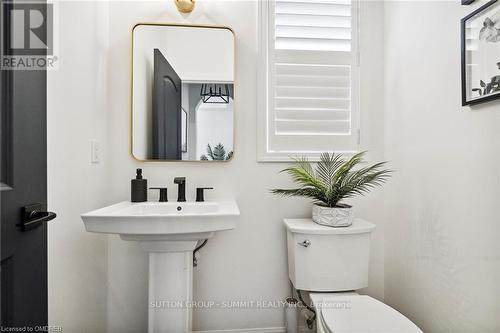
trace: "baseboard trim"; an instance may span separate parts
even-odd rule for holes
[[[259,328],[239,329],[217,330],[193,331],[193,333],[286,333],[286,328],[284,327],[269,327],[267,328]]]
[[[192,331],[194,332],[191,333],[286,333],[286,328],[284,327],[269,327],[267,328],[257,328],[239,329],[217,330]],[[315,332],[315,330],[310,330],[306,328],[308,327],[299,327],[299,332],[302,333],[308,333]]]

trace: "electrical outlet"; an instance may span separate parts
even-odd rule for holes
[[[91,163],[98,164],[96,163],[100,163],[101,156],[100,145],[99,141],[95,140],[92,140],[91,143]]]

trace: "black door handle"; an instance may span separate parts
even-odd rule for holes
[[[45,222],[47,222],[55,218],[56,214],[52,212],[43,211],[43,208],[41,204],[31,204],[33,205],[28,205],[22,208],[22,218],[21,222],[18,226],[20,227],[22,231],[25,231],[33,229],[41,225]]]

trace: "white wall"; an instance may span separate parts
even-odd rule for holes
[[[460,106],[460,47],[459,20],[480,5],[461,6],[459,1],[405,1],[401,2],[387,2],[385,6],[385,96],[386,159],[391,160],[397,172],[386,193],[387,230],[385,246],[385,300],[410,317],[426,332],[498,332],[500,328],[499,306],[500,292],[500,208],[500,110],[498,101],[471,108]]]
[[[59,20],[59,28],[56,32],[59,39],[58,70],[48,71],[48,99],[47,103],[48,135],[48,206],[59,215],[48,226],[49,288],[49,324],[62,326],[64,332],[106,332],[107,262],[107,240],[105,236],[86,233],[79,214],[107,204],[107,174],[108,156],[106,152],[106,75],[107,12],[105,2],[59,2],[59,14],[54,17]],[[103,161],[99,164],[90,164],[90,140],[100,141]]]
[[[200,103],[196,111],[196,155],[199,159],[201,155],[207,155],[207,144],[211,145],[212,149],[220,143],[222,143],[227,153],[233,150],[233,101],[231,98],[229,104],[218,104]]]
[[[150,186],[168,186],[171,198],[175,197],[175,188],[172,182],[175,176],[187,176],[187,200],[193,200],[195,186],[212,186],[216,189],[208,194],[208,199],[235,197],[242,211],[235,230],[217,234],[201,252],[194,277],[194,296],[200,300],[283,300],[289,293],[287,272],[285,234],[281,222],[284,217],[310,217],[310,203],[303,199],[282,199],[269,194],[269,188],[291,186],[289,178],[277,173],[286,165],[256,163],[256,117],[257,97],[256,93],[257,25],[257,1],[198,1],[194,12],[188,16],[179,14],[171,1],[112,2],[110,4],[110,22],[109,83],[109,146],[110,170],[106,192],[107,199],[112,202],[129,199],[129,183],[136,167],[142,167]],[[167,22],[189,22],[231,26],[235,32],[236,56],[235,89],[235,158],[230,162],[221,164],[177,163],[139,163],[129,156],[129,101],[130,29],[135,23],[144,21]],[[125,242],[116,237],[110,237],[108,245],[108,324],[110,332],[143,332],[147,324],[147,256],[133,242]],[[383,143],[382,92],[382,7],[379,2],[366,2],[362,6],[365,23],[362,37],[367,47],[361,61],[364,71],[362,106],[365,110],[363,120],[363,146],[372,151],[372,158],[381,159]],[[283,309],[204,309],[194,311],[194,329],[198,330],[267,327],[283,327]],[[372,265],[369,294],[383,298],[383,245],[381,191],[371,196],[355,201],[358,215],[377,223],[379,227],[373,236]],[[150,200],[157,200],[156,194],[151,194]]]
[[[140,81],[136,88],[140,89],[142,84],[147,84],[143,78],[145,67],[154,67],[153,49],[158,48],[183,82],[234,82],[234,70],[233,61],[234,57],[233,48],[234,40],[232,32],[227,29],[209,29],[198,27],[164,26],[139,25],[134,28],[134,75]]]

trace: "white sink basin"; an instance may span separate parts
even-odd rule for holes
[[[119,234],[123,240],[189,240],[209,238],[217,231],[235,229],[235,217],[239,215],[239,209],[234,201],[227,201],[223,202],[145,202],[141,203],[123,202],[81,215],[88,232]]]
[[[211,238],[216,232],[235,228],[235,219],[240,214],[236,202],[232,201],[222,202],[164,202],[147,202],[141,203],[123,202],[90,212],[82,215],[82,219],[88,232],[112,234],[118,234],[123,240],[139,242],[143,250],[149,252],[149,267],[148,326],[147,331],[151,333],[170,332],[180,333],[185,332],[191,332],[192,323],[192,309],[189,305],[192,299],[193,251],[202,239]],[[172,304],[185,304],[186,306],[170,308],[154,307],[158,300],[175,302]]]

